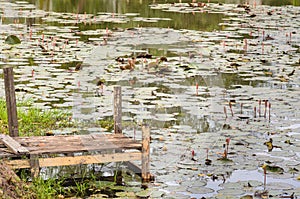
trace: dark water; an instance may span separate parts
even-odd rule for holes
[[[106,27],[111,28],[116,27],[124,28],[141,26],[144,27],[153,27],[151,26],[178,29],[186,29],[208,31],[218,30],[221,28],[218,24],[222,21],[223,14],[215,13],[196,13],[193,15],[182,13],[165,12],[161,10],[156,10],[150,9],[149,5],[157,3],[191,2],[191,0],[174,1],[162,0],[87,0],[89,1],[81,0],[72,1],[68,0],[29,0],[28,2],[35,4],[40,9],[48,11],[75,13],[84,13],[96,15],[97,13],[102,12],[121,14],[130,13],[139,13],[139,17],[154,18],[169,18],[173,20],[159,21],[158,23],[138,22],[131,21],[131,23],[114,25],[109,23],[100,24],[95,27],[81,27],[81,29],[93,29]],[[251,5],[255,4],[258,5],[262,4],[278,6],[287,5],[300,5],[300,0],[248,0],[250,1],[242,0],[210,0],[210,2],[219,3],[241,4],[248,3]]]
[[[28,2],[35,4],[40,9],[58,12],[88,13],[92,14],[96,14],[98,12],[103,12],[126,13],[131,12],[136,13],[140,13],[141,16],[148,17],[155,15],[161,16],[161,13],[154,11],[149,9],[149,4],[158,3],[191,2],[191,0],[173,1],[175,0],[112,0],[72,0],[74,1],[66,0],[29,0]],[[300,6],[300,0],[206,0],[204,1],[198,1],[201,2],[207,2],[207,1],[215,3],[245,4],[246,3],[259,5],[264,4],[262,5],[280,6],[285,5],[289,5]]]

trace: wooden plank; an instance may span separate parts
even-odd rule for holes
[[[121,90],[121,86],[117,85],[114,88],[114,133],[117,134],[122,134],[122,99]]]
[[[115,162],[141,160],[142,156],[142,152],[131,152],[127,153],[123,153],[107,154],[87,155],[83,156],[67,157],[44,158],[38,158],[39,163],[39,167],[61,166],[75,165],[82,164],[106,163],[111,162]],[[23,159],[25,160],[3,160],[14,169],[21,168],[31,168],[30,162],[31,161],[27,159],[27,160]]]
[[[7,135],[1,134],[0,133],[0,138],[1,140],[5,145],[7,147],[11,150],[16,154],[20,154],[29,153],[29,152],[25,147],[21,146],[21,144],[16,141],[11,137]]]
[[[69,143],[64,141],[61,141],[53,143],[44,142],[40,142],[28,144],[21,142],[21,144],[26,146],[28,150],[33,150],[51,148],[73,148],[74,150],[75,151],[88,150],[91,148],[95,148],[99,147],[99,149],[104,149],[106,148],[104,147],[117,149],[118,148],[122,149],[135,148],[141,148],[141,142],[132,141],[104,142],[90,142],[86,141],[81,143],[75,143],[77,142]]]
[[[143,127],[142,125],[142,180],[143,182],[147,182],[151,180],[150,167],[150,130],[149,126],[144,125]]]
[[[19,136],[18,127],[17,109],[16,102],[15,91],[14,82],[13,67],[5,67],[4,69],[3,67],[4,78],[5,92],[6,98],[7,114],[8,118],[9,134],[10,136],[15,137]]]
[[[3,161],[8,165],[12,167],[10,168],[16,169],[20,169],[31,168],[30,161],[29,159],[12,160],[10,160],[4,159]]]
[[[41,136],[23,137],[19,137],[15,139],[21,143],[27,144],[32,143],[38,142],[36,143],[46,142],[53,143],[58,142],[62,142],[64,141],[69,143],[73,142],[88,141],[100,142],[109,141],[124,141],[129,140],[133,141],[132,139],[125,136],[121,134],[104,135],[100,135],[93,134],[89,135],[76,135],[60,136],[62,135],[54,136]]]
[[[130,161],[122,163],[127,166],[129,170],[133,171],[134,173],[141,177],[141,172],[142,174],[141,168],[132,162]]]
[[[1,158],[12,157],[17,157],[17,155],[13,153],[12,152],[11,150],[5,147],[6,148],[1,148],[0,151],[0,160]]]
[[[141,142],[133,140],[122,135],[114,136],[108,135],[110,136],[91,135],[93,136],[83,135],[78,135],[74,136],[50,136],[28,137],[19,137],[14,139],[21,143],[22,145],[27,146],[27,149],[33,154],[61,153],[72,152],[79,152],[98,151],[102,151],[116,149],[134,149],[141,150],[142,146]]]
[[[79,147],[81,148],[77,147],[78,148],[60,146],[60,147],[55,146],[42,148],[36,147],[27,147],[30,151],[31,154],[45,154],[62,153],[66,153],[75,152],[73,153],[80,152],[86,152],[103,151],[119,149],[133,149],[140,150],[141,148],[141,144],[130,144],[121,148],[115,145],[110,145],[104,146],[106,145],[101,146]]]

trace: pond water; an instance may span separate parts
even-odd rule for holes
[[[18,100],[31,99],[36,107],[43,109],[57,108],[69,110],[73,113],[73,120],[78,123],[77,132],[88,133],[100,133],[110,131],[105,128],[99,128],[99,120],[111,119],[113,114],[112,99],[113,85],[122,85],[123,119],[124,134],[141,140],[141,123],[148,123],[151,127],[151,171],[156,177],[155,182],[150,184],[149,195],[160,197],[189,198],[240,198],[247,195],[254,197],[261,196],[263,188],[268,190],[268,196],[281,197],[294,193],[299,196],[300,160],[299,69],[300,38],[299,1],[225,1],[212,1],[198,4],[188,1],[135,1],[131,0],[123,1],[102,0],[76,1],[48,0],[50,1],[0,1],[0,44],[0,67],[7,65],[14,66],[16,87]],[[21,44],[12,45],[4,41],[11,34],[17,35],[21,40]],[[121,70],[133,57],[137,57],[134,70]],[[267,165],[267,184],[263,185],[264,177],[261,165]],[[0,79],[0,97],[4,96],[3,79]],[[58,129],[58,133],[74,132],[74,129]],[[96,85],[100,80],[104,85],[101,89]],[[80,63],[82,68],[75,70]]]

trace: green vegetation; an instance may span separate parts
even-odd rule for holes
[[[16,36],[14,35],[10,35],[6,38],[5,43],[11,45],[20,44],[21,42],[19,38]]]
[[[44,180],[43,178],[39,177],[34,180],[29,187],[30,192],[34,193],[36,198],[41,199],[48,199],[57,198],[72,197],[76,196],[77,197],[82,197],[91,194],[87,192],[94,192],[93,189],[99,190],[99,187],[93,187],[95,183],[96,184],[94,179],[90,179],[82,178],[82,179],[78,181],[74,180],[74,186],[66,186],[65,183],[66,183],[64,179],[56,180],[58,179],[51,178]]]
[[[56,180],[52,179],[45,180],[41,178],[38,178],[34,180],[35,181],[31,184],[30,188],[32,192],[36,194],[36,198],[44,199],[48,199],[55,198],[55,196],[60,195],[59,190],[61,190],[61,188],[60,183],[63,181],[57,182]]]
[[[34,196],[33,198],[43,199],[60,198],[85,198],[85,197],[97,194],[105,194],[102,196],[111,197],[115,197],[116,193],[121,191],[126,188],[122,186],[116,186],[116,182],[104,181],[98,181],[96,176],[89,177],[85,177],[77,179],[56,179],[52,178],[45,180],[41,178],[38,178],[33,181],[28,188],[28,193],[32,193]]]
[[[106,129],[106,130],[110,132],[111,131],[114,129],[114,122],[112,117],[107,117],[107,118],[102,120],[96,121],[96,125],[100,125],[101,127]]]
[[[70,122],[71,117],[70,113],[60,110],[43,110],[33,107],[31,101],[22,102],[17,104],[18,110],[18,114],[19,132],[20,136],[35,136],[44,135],[50,131],[61,128],[70,127],[74,124]],[[1,133],[8,134],[7,112],[6,107],[6,103],[4,99],[0,99],[0,129]]]

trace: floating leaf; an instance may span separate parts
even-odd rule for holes
[[[13,45],[18,44],[22,43],[21,42],[21,41],[17,36],[13,35],[10,35],[6,37],[5,42],[7,44]]]

